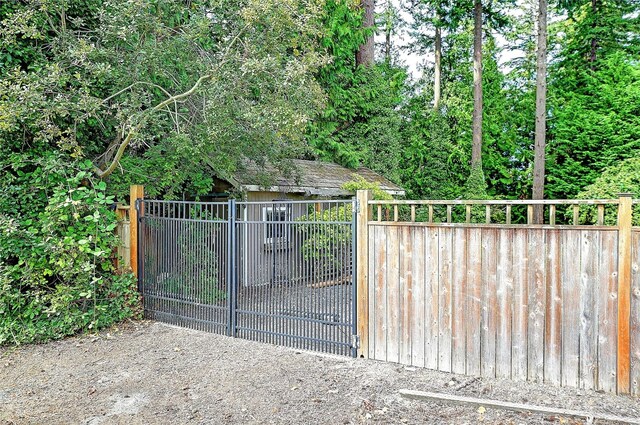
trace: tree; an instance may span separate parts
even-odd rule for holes
[[[42,67],[23,72],[11,72],[2,82],[4,93],[0,106],[9,112],[1,117],[4,126],[10,128],[18,121],[28,122],[29,132],[15,132],[15,139],[48,133],[49,146],[59,146],[71,154],[94,159],[96,175],[105,179],[117,170],[126,151],[141,157],[159,147],[165,151],[175,149],[187,157],[202,158],[212,174],[225,177],[241,166],[244,156],[283,164],[279,159],[299,155],[305,150],[303,135],[306,124],[323,100],[321,88],[314,81],[313,72],[328,59],[315,48],[320,28],[321,4],[314,1],[252,1],[233,4],[206,1],[189,9],[176,0],[159,5],[143,0],[128,3],[105,1],[95,14],[95,27],[75,27],[41,17],[61,15],[63,4],[49,3],[41,9],[29,4],[15,14],[38,31],[36,38],[54,34],[50,44],[54,47]],[[17,101],[26,91],[30,102],[15,108]],[[14,27],[7,25],[3,28],[4,39],[9,41]],[[47,94],[54,93],[55,103]]]
[[[434,109],[438,109],[440,105],[441,95],[441,89],[442,59],[442,31],[439,25],[436,25],[435,29],[434,46],[434,102],[433,100]]]
[[[410,34],[413,40],[409,47],[412,51],[423,54],[431,50],[433,51],[434,58],[433,77],[433,105],[434,109],[438,109],[440,104],[442,93],[442,59],[443,31],[454,31],[462,22],[462,17],[459,11],[455,9],[454,4],[446,0],[414,0],[408,3],[407,12],[411,14],[413,18],[413,23],[410,29]],[[430,34],[433,30],[433,36]]]
[[[538,7],[537,56],[536,79],[536,107],[535,130],[535,139],[534,172],[533,182],[532,199],[544,199],[545,164],[546,136],[546,84],[547,62],[547,0],[538,0]],[[543,210],[542,206],[537,206],[534,210],[534,222],[539,224],[543,222]]]
[[[42,341],[84,330],[101,328],[135,313],[136,289],[132,276],[115,274],[112,264],[116,218],[111,208],[127,178],[150,184],[156,194],[181,194],[187,188],[195,195],[211,193],[215,176],[224,178],[240,167],[245,157],[286,167],[286,158],[302,156],[307,150],[303,134],[312,115],[324,104],[324,95],[313,74],[330,59],[318,49],[323,3],[312,0],[166,1],[67,0],[14,2],[10,7],[0,5],[0,57],[12,57],[0,70],[0,242],[0,343]],[[150,174],[133,175],[136,166]]]
[[[473,134],[471,163],[472,169],[476,168],[479,169],[479,175],[482,175],[482,131],[483,109],[482,70],[482,55],[483,33],[482,27],[483,19],[483,11],[482,0],[474,0],[473,15],[474,28],[473,32],[474,36],[473,49],[473,100],[474,98],[472,133]]]
[[[637,59],[637,52],[640,47],[640,17],[632,12],[638,10],[634,1],[620,0],[608,2],[580,0],[573,2],[561,2],[560,6],[567,12],[568,18],[554,28],[553,36],[559,48],[554,54],[555,60],[550,64],[549,105],[550,116],[548,136],[547,175],[546,191],[548,196],[559,198],[571,198],[596,179],[603,170],[626,158],[637,156],[640,149],[640,123],[638,119],[638,89],[639,79]]]
[[[371,66],[375,60],[375,53],[374,34],[373,30],[375,23],[375,0],[361,0],[360,4],[364,14],[364,17],[362,25],[365,30],[372,30],[367,36],[363,44],[359,48],[356,54],[356,65]]]

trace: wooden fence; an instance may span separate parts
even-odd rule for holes
[[[116,209],[116,213],[118,220],[116,231],[119,241],[116,254],[115,263],[116,270],[121,271],[129,270],[131,263],[130,261],[131,251],[130,219],[129,218],[130,206],[128,206],[117,204]]]
[[[467,375],[547,382],[559,385],[640,395],[640,229],[631,227],[632,201],[627,195],[614,200],[590,201],[373,201],[365,191],[359,193],[358,259],[369,259],[358,263],[358,326],[361,339],[360,356]],[[545,224],[532,224],[534,208],[544,208]]]

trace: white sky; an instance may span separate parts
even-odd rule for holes
[[[400,49],[400,61],[407,66],[410,77],[414,80],[418,79],[422,76],[421,65],[426,62],[431,64],[435,61],[433,51],[423,55],[412,53],[405,49]],[[503,49],[499,61],[500,66],[505,68],[505,64],[515,58],[524,56],[524,52],[516,50]],[[412,40],[406,29],[401,29],[395,37],[394,35],[393,42],[397,48],[410,44]],[[509,14],[516,16],[521,16],[526,12],[525,5],[528,0],[518,0],[516,7],[509,11]],[[394,5],[400,13],[402,19],[408,23],[412,22],[412,17],[400,7],[400,3],[404,0],[393,0]],[[499,47],[507,47],[507,40],[502,36],[497,34],[496,39]],[[376,35],[375,39],[376,43],[384,43],[384,33]],[[384,7],[383,1],[378,1],[376,12],[381,13]]]

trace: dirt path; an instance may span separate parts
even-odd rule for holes
[[[140,322],[94,336],[85,336],[39,346],[30,346],[0,353],[0,424],[218,424],[222,423],[325,424],[384,423],[517,424],[583,423],[572,419],[501,411],[404,400],[396,392],[402,388],[443,392],[630,416],[640,418],[640,400],[592,392],[497,380],[477,379],[384,363],[320,355],[149,322]]]

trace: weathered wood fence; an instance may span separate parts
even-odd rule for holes
[[[117,204],[116,209],[116,214],[118,221],[116,231],[119,241],[116,254],[115,263],[116,270],[120,271],[124,271],[130,268],[131,243],[129,211],[130,207],[125,205]]]
[[[592,201],[371,201],[368,192],[359,192],[358,263],[358,324],[361,341],[360,356],[468,375],[547,382],[559,385],[640,395],[640,229],[631,226],[633,200],[626,195],[614,200]],[[534,208],[544,208],[545,224],[532,224]]]

